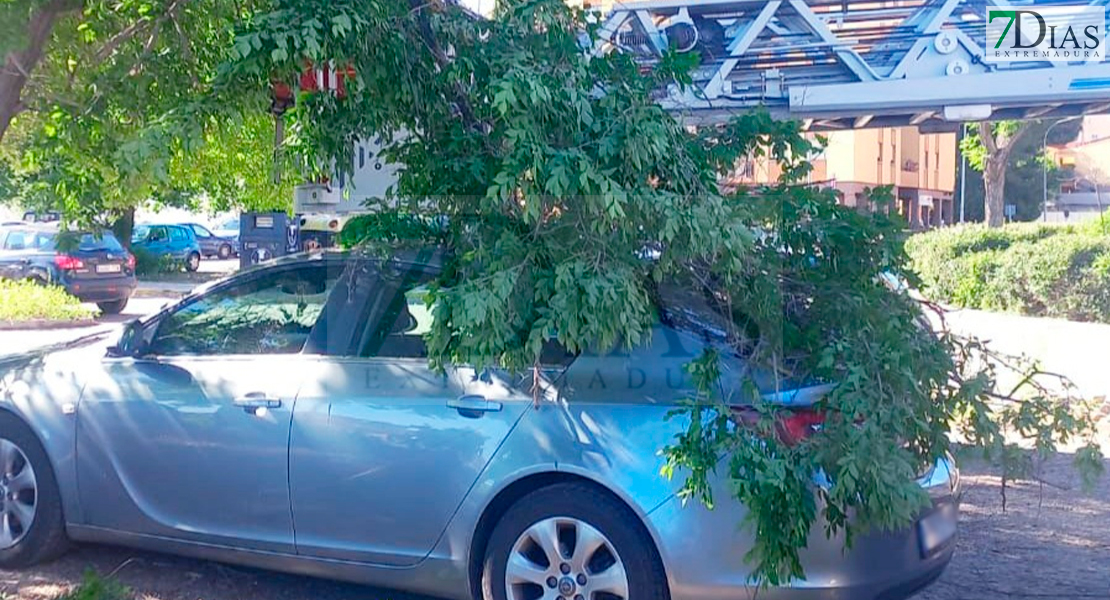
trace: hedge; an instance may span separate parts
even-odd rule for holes
[[[953,227],[914,235],[906,243],[925,295],[936,301],[966,308],[1003,311],[1081,321],[1110,322],[1110,224],[1096,222],[1079,225],[1018,224],[991,230],[981,226]]]
[[[0,326],[33,321],[77,321],[91,318],[94,314],[93,310],[82,306],[79,300],[70,295],[61,287],[36,283],[30,280],[17,281],[0,279]]]

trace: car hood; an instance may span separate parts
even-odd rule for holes
[[[109,329],[98,331],[69,340],[38,347],[22,352],[0,356],[0,374],[26,367],[35,362],[56,354],[72,350],[87,348],[108,339],[111,333]]]

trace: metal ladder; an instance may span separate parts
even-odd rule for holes
[[[813,131],[915,125],[926,131],[952,131],[963,121],[1060,117],[1110,112],[1110,63],[1103,46],[1100,58],[1057,62],[992,63],[985,58],[987,9],[1031,9],[1029,1],[985,0],[656,0],[615,4],[603,19],[599,52],[618,51],[630,53],[647,66],[658,60],[664,51],[699,52],[702,61],[693,73],[694,85],[682,90],[676,85],[658,92],[658,102],[691,124],[719,123],[741,110],[764,105],[777,117],[800,119]],[[1035,7],[1089,5],[1105,9],[1110,0],[1037,0]]]

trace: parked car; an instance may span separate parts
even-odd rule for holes
[[[109,231],[87,232],[60,232],[56,226],[29,224],[0,227],[0,276],[10,279],[35,281],[39,283],[61,285],[69,293],[84,302],[95,302],[103,313],[116,314],[123,310],[137,285],[135,274],[135,259]]]
[[[214,234],[218,236],[235,240],[238,244],[240,233],[240,218],[237,216],[231,217],[214,224],[211,228]]]
[[[160,259],[165,258],[182,263],[188,271],[195,271],[199,269],[202,251],[199,241],[190,227],[175,224],[167,225],[154,224],[136,226],[133,232],[131,245],[134,250],[146,252]]]
[[[200,245],[202,257],[207,258],[217,258],[225,260],[237,255],[239,251],[237,235],[235,238],[224,237],[216,234],[204,226],[196,223],[188,223],[184,225],[192,230]]]
[[[86,348],[70,348],[12,367],[0,383],[0,397],[17,398],[0,404],[0,464],[10,465],[0,490],[8,499],[0,508],[0,569],[31,564],[58,555],[68,540],[126,545],[276,570],[354,581],[453,599],[730,600],[756,594],[744,556],[753,545],[752,531],[740,527],[744,507],[723,501],[712,511],[676,496],[680,482],[660,477],[660,450],[684,425],[665,417],[693,385],[679,376],[685,363],[712,342],[696,330],[698,317],[656,323],[650,344],[617,353],[571,355],[551,341],[544,347],[543,368],[520,375],[450,365],[442,374],[429,368],[423,335],[432,322],[423,287],[441,268],[433,255],[328,252],[283,258],[206,286],[149,318],[132,322],[105,356]],[[841,536],[828,541],[820,521],[801,556],[808,579],[757,594],[780,599],[849,598],[863,600],[906,598],[938,577],[952,557],[959,495],[958,473],[950,458],[942,458],[918,480],[934,501],[914,526],[900,532],[859,534],[848,551]],[[788,403],[811,424],[814,386],[768,396]],[[687,315],[704,310],[693,304],[673,308]],[[714,482],[723,497],[727,481]]]

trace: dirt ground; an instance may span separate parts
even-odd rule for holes
[[[917,596],[917,600],[1086,599],[1110,600],[1110,477],[1104,478],[1095,494],[1082,494],[1067,455],[1061,455],[1043,468],[1042,483],[1020,482],[1008,488],[1007,511],[1002,510],[1000,479],[977,465],[964,466],[965,490],[957,554],[941,580]],[[113,575],[134,591],[137,600],[434,600],[395,592],[113,548],[90,546],[79,548],[57,562],[21,572],[0,571],[0,597],[4,600],[44,600],[52,598],[80,580],[86,568]]]

